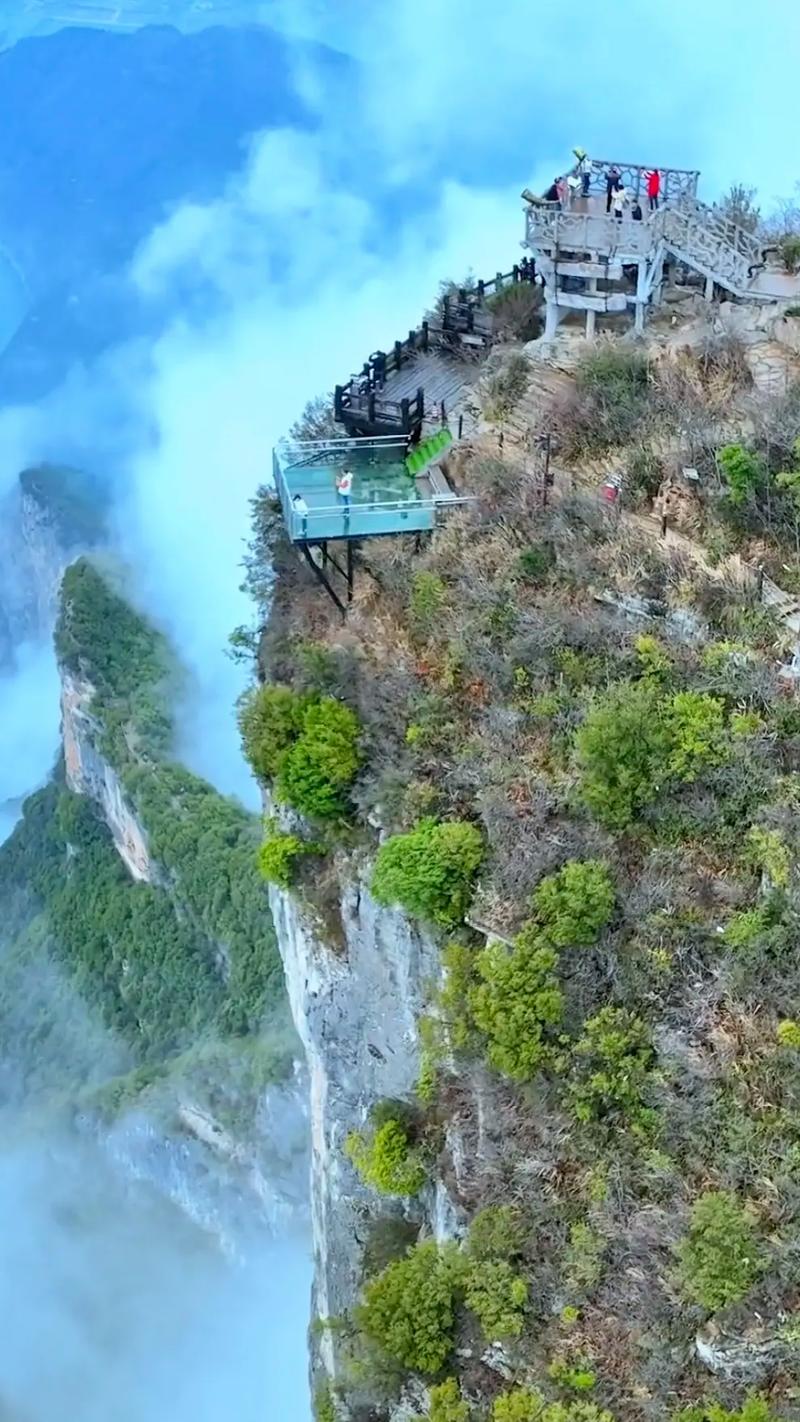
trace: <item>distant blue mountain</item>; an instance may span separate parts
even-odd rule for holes
[[[23,292],[28,314],[0,360],[0,400],[35,398],[56,382],[74,357],[89,358],[125,332],[125,295],[114,281],[141,240],[173,204],[186,198],[204,200],[217,193],[225,176],[241,164],[244,139],[255,130],[279,126],[312,127],[315,119],[292,89],[288,45],[280,35],[262,26],[243,28],[216,27],[185,35],[170,27],[149,27],[127,35],[95,29],[68,29],[46,37],[23,40],[0,55],[0,342],[4,334],[4,316],[18,318]],[[316,50],[317,61],[334,76],[350,62],[333,51]]]

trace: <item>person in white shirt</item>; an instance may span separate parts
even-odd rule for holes
[[[336,486],[337,492],[344,506],[344,512],[345,520],[349,520],[353,478],[352,472],[348,468],[343,468],[336,481]]]
[[[628,192],[621,183],[614,191],[612,196],[612,200],[614,215],[617,220],[622,220],[626,206],[629,200]]]
[[[301,535],[304,539],[307,534],[308,518],[309,508],[307,502],[301,494],[296,494],[292,500],[292,507],[293,515],[301,520]]]

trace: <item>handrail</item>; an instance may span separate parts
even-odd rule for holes
[[[678,199],[683,196],[695,196],[700,175],[699,170],[685,170],[657,165],[648,165],[610,160],[591,159],[587,156],[569,171],[569,175],[581,178],[589,174],[589,192],[600,193],[606,190],[607,174],[613,167],[619,172],[625,186],[631,188],[638,196],[642,190],[642,181],[645,174],[657,170],[661,177],[660,194],[664,200]]]
[[[349,510],[342,504],[309,509],[308,514],[299,514],[291,507],[285,520],[291,538],[306,538],[316,525],[333,517],[341,519],[343,533],[348,524],[352,525],[353,515],[396,513],[407,511],[411,513],[435,515],[440,509],[466,505],[476,502],[476,496],[455,495],[436,498],[399,500],[370,503],[351,503]],[[365,536],[370,536],[367,529]]]
[[[294,440],[289,437],[285,437],[279,441],[276,447],[280,453],[327,451],[340,451],[345,452],[362,448],[377,446],[382,449],[395,448],[406,450],[407,440],[395,434],[373,436],[332,436],[328,438]]]

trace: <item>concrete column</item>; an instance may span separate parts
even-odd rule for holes
[[[637,283],[635,313],[635,329],[638,334],[644,332],[646,301],[646,288],[647,266],[646,260],[640,259],[637,265]]]
[[[709,302],[713,300],[714,288],[714,281],[712,277],[707,277],[705,282],[704,295],[706,301]]]
[[[556,305],[555,292],[551,293],[548,289],[546,303],[546,313],[544,337],[548,341],[554,338],[560,319],[560,308]]]
[[[596,328],[596,311],[593,309],[586,309],[585,334],[587,339],[594,337]]]

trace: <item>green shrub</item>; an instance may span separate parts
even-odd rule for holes
[[[747,838],[750,857],[759,869],[763,871],[773,886],[778,889],[785,889],[789,887],[791,868],[791,855],[788,847],[779,831],[753,826],[750,830]]]
[[[446,927],[452,927],[463,921],[471,899],[476,877],[484,856],[484,844],[479,829],[465,821],[439,821],[429,818],[421,821],[411,832],[391,836],[379,849],[372,878],[372,891],[378,903],[385,905],[400,904],[407,912]]]
[[[427,1422],[469,1422],[470,1410],[469,1405],[463,1400],[457,1380],[451,1377],[430,1390]]]
[[[564,1272],[565,1281],[570,1291],[581,1293],[589,1292],[595,1287],[601,1278],[604,1258],[606,1251],[606,1241],[584,1221],[573,1223],[570,1232],[569,1242],[565,1257]]]
[[[302,814],[321,820],[342,818],[348,811],[348,793],[358,771],[360,760],[358,748],[359,722],[351,709],[332,698],[323,697],[307,705],[303,715],[301,734],[281,757],[276,782],[276,795],[279,800],[290,805]]]
[[[312,851],[310,847],[294,834],[272,831],[266,838],[259,851],[258,861],[261,873],[266,880],[283,888],[289,888],[292,882],[295,860]]]
[[[409,1196],[417,1194],[425,1183],[426,1172],[417,1154],[411,1147],[405,1126],[401,1121],[391,1118],[382,1123],[366,1137],[360,1132],[350,1132],[345,1143],[345,1151],[365,1184],[384,1194]]]
[[[538,585],[546,580],[554,565],[555,559],[552,547],[548,544],[532,544],[522,550],[517,559],[517,572],[525,581]]]
[[[568,1402],[548,1402],[538,1393],[526,1388],[520,1388],[500,1395],[495,1400],[491,1416],[493,1422],[614,1422],[613,1415],[599,1408],[596,1404],[577,1400]]]
[[[524,1279],[503,1259],[484,1259],[470,1263],[465,1276],[465,1301],[467,1306],[477,1317],[487,1341],[520,1336],[524,1320],[524,1312],[528,1297],[528,1287]]]
[[[395,1261],[365,1286],[363,1302],[356,1309],[356,1321],[361,1331],[391,1359],[405,1368],[425,1374],[437,1374],[444,1366],[454,1345],[455,1313],[459,1287],[459,1273],[452,1254],[431,1240],[414,1246],[403,1259]]]
[[[485,413],[489,419],[500,420],[507,416],[522,397],[527,387],[530,375],[530,362],[526,356],[518,352],[512,352],[505,361],[499,370],[489,377],[484,401]]]
[[[582,795],[589,808],[599,821],[612,830],[625,830],[639,811],[655,797],[666,770],[668,749],[658,688],[646,679],[634,684],[619,684],[597,699],[577,733],[575,743]]]
[[[627,502],[637,506],[649,503],[658,493],[664,478],[665,471],[663,462],[659,456],[646,446],[639,446],[630,453],[624,472],[623,487]]]
[[[710,1191],[700,1196],[693,1206],[689,1231],[679,1250],[683,1286],[686,1296],[709,1311],[715,1311],[741,1299],[748,1291],[757,1277],[760,1267],[760,1249],[750,1217],[733,1194],[725,1191]]]
[[[509,1259],[520,1253],[524,1246],[526,1235],[525,1225],[519,1210],[511,1205],[486,1206],[476,1214],[470,1224],[466,1245],[466,1252],[477,1261],[493,1259]]]
[[[541,331],[541,311],[543,303],[542,287],[526,282],[518,282],[504,287],[487,299],[486,305],[493,315],[493,329],[496,340],[498,336],[524,342],[535,339]]]
[[[239,711],[239,723],[245,755],[255,774],[264,782],[271,781],[277,774],[285,753],[300,734],[305,703],[290,688],[280,685],[267,685],[252,690],[242,700]]]
[[[587,1392],[592,1390],[596,1384],[597,1378],[595,1372],[579,1359],[570,1360],[560,1356],[553,1359],[548,1368],[548,1374],[558,1386],[577,1392]]]
[[[649,634],[640,634],[635,641],[635,647],[637,658],[640,664],[642,675],[659,680],[665,679],[672,669],[672,662],[669,655],[664,646],[656,637]]]
[[[734,1411],[729,1410],[715,1400],[710,1399],[700,1404],[686,1408],[673,1414],[673,1422],[779,1422],[777,1414],[773,1413],[766,1398],[750,1393],[740,1410]]]
[[[576,1116],[584,1122],[620,1115],[634,1121],[642,1117],[642,1094],[653,1060],[653,1052],[648,1029],[642,1020],[624,1009],[607,1006],[594,1017],[585,1022],[583,1032],[573,1050],[573,1065],[575,1076],[570,1087]]]
[[[728,499],[733,506],[741,506],[753,497],[764,482],[765,473],[762,461],[755,453],[746,449],[741,444],[731,444],[720,449],[717,456],[719,466],[728,486]]]
[[[778,1041],[781,1046],[794,1050],[800,1050],[800,1023],[794,1020],[787,1019],[780,1022],[777,1027],[776,1032],[776,1036]]]
[[[314,1394],[313,1409],[314,1422],[336,1422],[336,1409],[330,1385],[327,1381],[317,1387]]]
[[[476,969],[480,982],[470,990],[469,1002],[475,1024],[486,1037],[488,1061],[499,1071],[520,1081],[534,1077],[549,1055],[547,1029],[557,1026],[563,1014],[563,995],[555,974],[558,954],[530,927],[520,934],[513,950],[498,942],[489,945],[476,958]]]
[[[476,954],[472,949],[459,942],[450,942],[442,949],[441,960],[443,972],[443,981],[437,995],[437,1007],[451,1047],[455,1051],[463,1050],[468,1046],[473,1030],[469,1004],[469,993],[476,980]]]
[[[608,869],[600,861],[569,861],[558,873],[545,877],[538,886],[533,896],[533,904],[537,918],[547,940],[558,948],[573,946],[586,946],[594,942],[611,917],[615,899],[615,891]]]
[[[735,950],[740,950],[748,947],[760,937],[769,926],[768,918],[762,908],[754,908],[734,913],[725,925],[724,937],[727,945]]]
[[[446,602],[446,588],[441,576],[429,571],[420,571],[414,575],[411,586],[410,609],[411,619],[417,630],[427,635],[433,631],[443,612]]]
[[[559,408],[559,435],[568,459],[585,453],[598,454],[611,447],[617,450],[641,437],[648,414],[650,377],[647,358],[640,352],[609,342],[583,356],[576,368],[574,394]]]
[[[683,782],[693,782],[701,770],[723,763],[727,756],[724,727],[724,704],[720,699],[704,693],[686,691],[677,693],[671,698],[666,711],[666,728],[669,745],[668,771]]]
[[[781,258],[787,273],[794,274],[800,270],[800,234],[792,233],[787,233],[780,240],[778,245]]]

